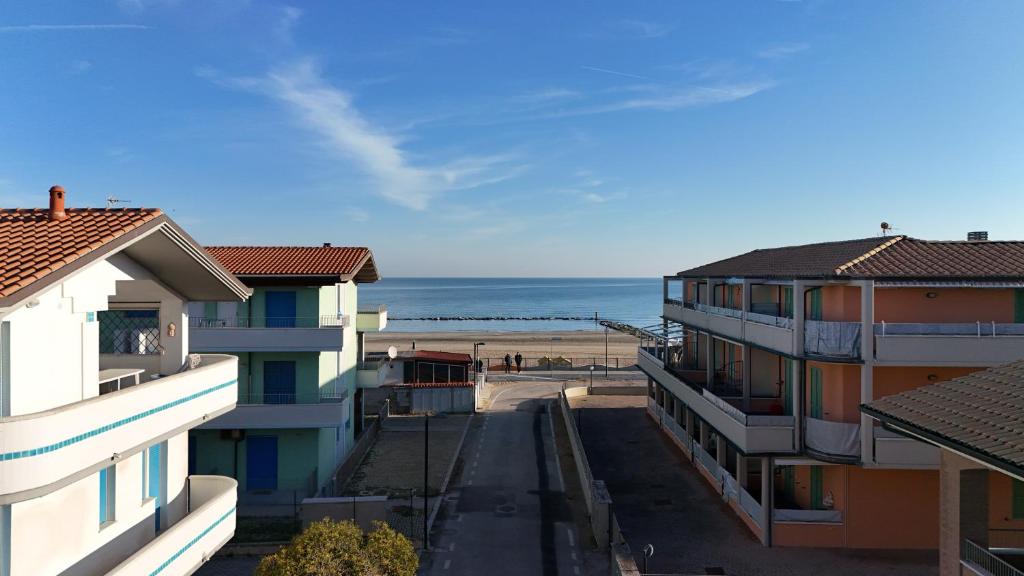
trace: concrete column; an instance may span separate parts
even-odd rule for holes
[[[960,558],[963,539],[968,539],[983,547],[988,547],[988,517],[989,513],[988,494],[988,469],[976,468],[977,464],[943,449],[940,455],[940,560],[939,571],[941,576],[957,576],[961,575]]]
[[[794,442],[794,447],[798,453],[803,450],[803,440],[802,429],[804,408],[802,400],[804,395],[804,383],[805,361],[798,359],[794,359],[792,363],[792,374],[789,375],[792,383],[792,413],[794,417],[794,433],[795,437]]]
[[[763,545],[767,546],[771,546],[771,542],[773,498],[773,483],[772,481],[774,472],[771,457],[761,457],[761,503],[762,510],[761,519],[762,535],[761,540]]]
[[[725,439],[721,434],[716,434],[716,459],[720,467],[726,468],[727,463],[727,443]]]
[[[744,399],[745,407],[748,403],[751,396],[751,349],[749,345],[744,345],[741,349],[742,359],[742,394]]]
[[[669,281],[668,277],[663,277],[663,300],[667,300],[669,297]]]
[[[737,453],[737,460],[736,464],[737,476],[737,480],[740,486],[747,490],[748,484],[748,471],[747,458],[741,453]]]
[[[807,287],[806,282],[796,279],[793,283],[793,337],[794,355],[798,357],[804,355],[805,291]]]
[[[873,311],[873,295],[874,289],[873,280],[866,280],[861,283],[861,357],[863,361],[861,368],[861,404],[873,401],[874,336],[873,331],[874,318]],[[868,464],[874,463],[874,419],[865,414],[861,414],[861,461]]]

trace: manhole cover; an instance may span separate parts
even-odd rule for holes
[[[503,504],[496,507],[495,511],[498,516],[509,516],[514,515],[517,511],[517,507],[512,504]]]

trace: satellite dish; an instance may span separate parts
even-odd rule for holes
[[[394,346],[390,346],[387,351],[388,357],[393,360],[393,359],[397,358],[397,348]]]

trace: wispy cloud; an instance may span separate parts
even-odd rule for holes
[[[610,69],[591,66],[581,66],[581,69],[596,72],[630,78],[644,80],[651,80],[651,78],[631,73],[614,70]]]
[[[764,48],[756,52],[757,58],[772,60],[784,59],[805,51],[809,49],[810,45],[806,43],[779,43]]]
[[[670,111],[701,106],[732,102],[747,98],[774,87],[774,82],[765,82],[663,89],[649,95],[584,106],[573,109],[565,109],[547,113],[545,118],[590,115],[632,110]]]
[[[424,166],[412,163],[400,145],[401,139],[370,123],[355,106],[349,93],[333,86],[323,78],[314,63],[308,59],[272,70],[264,76],[253,78],[221,78],[213,69],[197,68],[197,75],[227,86],[261,93],[283,104],[298,119],[300,126],[321,136],[326,150],[330,153],[353,162],[375,181],[377,193],[392,202],[416,210],[425,210],[433,198],[445,192],[475,188],[512,178],[524,170],[526,166],[513,164],[513,157],[501,155],[461,157],[440,165]]]
[[[71,31],[90,31],[113,30],[145,30],[150,28],[148,26],[135,24],[118,24],[107,23],[103,24],[38,24],[20,25],[0,26],[0,33],[46,32]]]
[[[292,32],[296,24],[301,17],[303,13],[302,9],[292,6],[283,6],[280,18],[277,23],[274,30],[275,35],[282,41],[290,44],[292,40]]]
[[[83,59],[79,59],[72,62],[70,67],[73,74],[84,74],[91,70],[93,66],[92,62],[88,60]]]
[[[675,28],[674,24],[663,23],[634,19],[626,19],[618,22],[618,26],[633,34],[643,38],[656,38],[664,36],[670,33]]]
[[[370,219],[370,215],[367,211],[360,208],[354,207],[349,208],[345,210],[346,217],[351,221],[359,223],[366,222]]]
[[[517,95],[514,100],[527,103],[544,103],[575,98],[581,95],[579,91],[563,88],[545,88]]]

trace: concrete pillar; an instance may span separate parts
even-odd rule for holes
[[[738,484],[746,490],[748,486],[748,471],[747,458],[741,453],[737,453],[737,463],[736,461],[737,478]]]
[[[874,363],[873,304],[873,280],[861,281],[861,357],[863,361],[861,368],[861,404],[873,401],[873,367]],[[874,463],[874,419],[865,414],[861,414],[861,461],[868,464]]]
[[[762,531],[761,540],[763,545],[767,546],[771,546],[771,542],[773,498],[773,477],[774,473],[772,461],[770,457],[762,457],[760,465],[761,467],[761,523]]]
[[[717,433],[716,438],[716,459],[719,465],[724,468],[727,466],[727,443],[723,435]]]
[[[963,539],[968,539],[982,547],[988,547],[988,517],[989,513],[988,478],[989,470],[982,468],[975,468],[977,464],[945,450],[941,450],[940,461],[940,560],[939,571],[941,576],[957,576],[961,575],[960,558]]]
[[[805,292],[807,286],[804,281],[796,280],[793,283],[793,335],[794,339],[793,343],[794,355],[798,357],[802,356],[804,352]]]
[[[805,361],[798,359],[793,359],[792,366],[792,374],[790,374],[792,390],[792,405],[791,409],[794,417],[794,447],[797,452],[803,451],[803,441],[802,430],[804,406],[802,400],[804,393],[804,383]]]
[[[745,407],[749,404],[749,400],[751,396],[751,348],[748,344],[741,347],[742,373],[742,393]]]
[[[669,297],[669,277],[663,277],[663,300],[667,300]]]

